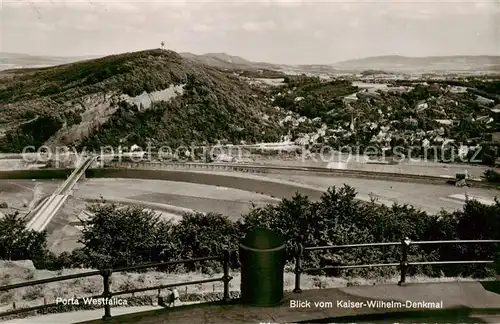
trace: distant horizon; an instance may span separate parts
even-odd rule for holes
[[[449,57],[447,58],[460,57],[493,57],[500,58],[500,54],[484,54],[472,55],[462,54],[444,55],[422,56],[411,56],[394,54],[378,55],[354,58],[335,62],[325,63],[326,62],[318,63],[302,63],[290,64],[279,62],[272,62],[252,60],[242,55],[236,55],[224,52],[206,52],[201,54],[184,51],[175,51],[166,47],[166,50],[170,50],[180,54],[183,53],[198,55],[199,56],[221,54],[228,55],[234,57],[239,57],[253,63],[265,63],[277,65],[288,65],[292,66],[307,65],[333,65],[345,62],[384,57],[397,57],[414,59],[437,58],[442,58]],[[62,56],[58,56],[42,54],[38,54],[20,53],[0,51],[1,54],[20,55],[35,57],[56,58],[66,59],[77,58],[97,58],[128,53],[138,52],[159,49],[160,47],[156,48],[152,48],[133,51],[126,51],[126,52],[90,55]]]
[[[496,0],[477,0],[426,2],[402,0],[323,0],[312,2],[300,0],[236,0],[232,1],[208,0],[163,0],[157,1],[129,0],[125,2],[104,0],[83,1],[79,0],[54,1],[50,0],[16,0],[3,2],[0,14],[2,25],[0,51],[32,55],[58,57],[105,56],[156,47],[163,41],[166,48],[179,52],[200,53],[228,53],[255,62],[292,65],[330,64],[363,58],[393,55],[412,57],[431,57],[455,55],[474,56],[500,54],[500,31],[498,27],[500,8]]]

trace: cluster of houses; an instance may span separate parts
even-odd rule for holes
[[[378,129],[378,133],[372,137],[371,142],[376,143],[383,147],[389,147],[392,140],[396,138],[403,138],[405,143],[412,145],[420,145],[424,147],[454,143],[453,139],[446,136],[449,129],[460,125],[460,119],[453,112],[460,105],[452,94],[463,94],[468,92],[467,87],[456,86],[434,85],[441,94],[431,98],[417,102],[413,108],[414,116],[402,120],[404,124],[417,127],[419,123],[418,118],[426,113],[427,109],[432,109],[432,115],[441,116],[432,120],[439,126],[432,130],[426,131],[416,129],[410,132],[405,131],[404,134],[390,126],[397,120],[391,120],[391,112],[384,114],[379,108],[379,114],[381,118],[381,122],[359,122],[353,115],[350,122],[342,122],[335,126],[327,126],[318,118],[312,120],[286,110],[285,116],[280,122],[281,126],[288,122],[295,127],[302,125],[314,125],[314,131],[300,134],[295,142],[300,145],[317,143],[318,141],[327,142],[331,139],[349,137],[358,129]],[[344,105],[349,108],[355,102],[364,96],[376,98],[383,91],[394,91],[398,93],[407,92],[413,89],[413,87],[402,86],[398,87],[389,87],[366,83],[358,84],[359,91],[343,97]],[[476,94],[475,101],[483,113],[469,120],[472,122],[484,124],[491,128],[495,125],[492,114],[500,112],[500,105],[493,106],[494,101]],[[464,156],[477,147],[471,143],[460,144],[458,151],[459,156]],[[500,132],[496,133],[492,132],[492,141],[500,144]],[[294,101],[299,102],[305,98],[297,96]],[[385,125],[380,124],[385,119]]]

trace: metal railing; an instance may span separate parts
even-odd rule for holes
[[[152,290],[159,290],[177,287],[223,281],[223,301],[228,303],[231,299],[229,292],[229,283],[232,279],[229,273],[231,267],[235,264],[234,255],[230,250],[225,250],[222,256],[211,256],[184,260],[145,264],[115,269],[107,269],[24,282],[0,287],[0,292],[25,287],[99,275],[103,277],[103,291],[101,295],[78,298],[79,303],[86,299],[103,298],[108,300],[114,296],[130,294]],[[346,269],[388,267],[400,267],[400,280],[397,285],[405,285],[407,271],[410,266],[427,265],[468,264],[491,264],[493,260],[445,261],[415,262],[408,262],[408,254],[410,246],[434,244],[499,244],[500,240],[463,240],[441,241],[414,241],[406,238],[399,242],[372,243],[328,246],[305,247],[301,244],[297,244],[294,251],[295,267],[295,287],[293,292],[298,293],[302,291],[300,287],[300,277],[302,273],[332,269]],[[176,283],[112,292],[110,280],[113,273],[131,271],[204,261],[221,261],[223,266],[223,276],[218,278]],[[355,265],[330,266],[315,268],[302,268],[301,263],[304,253],[313,251],[355,248],[374,248],[386,246],[401,246],[400,262],[396,263],[365,264]],[[62,306],[58,303],[51,303],[27,308],[15,309],[6,312],[0,313],[1,317]],[[103,320],[111,319],[111,305],[103,302],[104,313]]]
[[[101,295],[90,296],[74,299],[81,303],[85,300],[100,298],[109,301],[112,297],[117,296],[153,290],[158,290],[214,282],[223,282],[223,302],[230,302],[229,283],[232,279],[230,275],[231,253],[229,250],[225,250],[222,256],[212,256],[182,260],[157,263],[151,263],[114,269],[105,269],[76,274],[55,277],[18,283],[0,287],[0,292],[25,287],[61,281],[100,275],[103,279],[103,291]],[[223,276],[217,278],[200,280],[169,284],[111,292],[111,277],[113,273],[132,271],[190,263],[199,262],[204,261],[221,261],[223,266]],[[54,303],[24,308],[16,309],[0,313],[0,317],[36,311],[56,307],[62,306],[62,303]],[[111,318],[111,305],[107,301],[103,303],[104,313],[103,320],[107,320]]]
[[[294,271],[295,275],[295,287],[293,292],[298,293],[302,292],[300,285],[301,273],[305,273],[324,270],[343,269],[371,268],[382,267],[399,267],[400,271],[400,280],[397,285],[405,285],[407,272],[410,266],[427,265],[465,264],[490,264],[494,262],[493,260],[479,260],[457,261],[440,261],[418,262],[408,262],[408,254],[410,246],[414,246],[434,244],[491,244],[500,243],[500,240],[458,240],[436,241],[411,241],[408,237],[399,242],[370,243],[362,244],[339,245],[327,246],[305,247],[300,243],[296,245],[294,251],[295,267]],[[356,265],[328,266],[316,268],[302,268],[302,258],[305,252],[324,250],[329,250],[355,248],[374,248],[385,246],[401,246],[400,262],[396,263],[364,264]]]

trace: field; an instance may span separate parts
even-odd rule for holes
[[[492,204],[499,191],[494,190],[471,188],[463,188],[445,185],[441,186],[413,183],[361,179],[357,179],[330,177],[326,178],[310,176],[270,174],[266,176],[273,179],[284,180],[326,189],[331,186],[341,186],[346,183],[354,187],[358,192],[358,198],[368,200],[372,197],[377,199],[381,203],[390,205],[394,203],[407,203],[430,213],[437,213],[442,209],[453,211],[463,206],[465,196],[479,200],[484,203],[488,204]]]
[[[73,192],[73,196],[69,198],[47,228],[49,236],[49,245],[54,252],[70,251],[79,246],[76,242],[80,231],[78,227],[79,222],[78,217],[88,204],[98,200],[102,197],[108,201],[126,205],[140,204],[159,213],[168,218],[179,219],[184,211],[196,211],[224,213],[234,219],[249,211],[253,203],[258,206],[278,202],[276,198],[241,190],[204,185],[166,181],[143,180],[137,179],[88,179],[78,183]],[[9,208],[1,208],[0,212],[5,213],[17,211],[24,215],[44,197],[51,194],[62,182],[58,180],[0,180],[0,202],[7,202]]]
[[[228,215],[233,221],[249,211],[253,204],[259,206],[279,202],[278,198],[289,197],[303,188],[305,194],[315,193],[313,199],[330,186],[341,186],[346,183],[354,187],[358,192],[358,198],[367,201],[373,198],[382,204],[407,203],[430,213],[436,213],[443,209],[452,211],[462,207],[466,196],[477,199],[485,203],[493,203],[498,191],[493,190],[444,186],[360,179],[296,175],[268,174],[261,176],[230,172],[187,172],[180,174],[192,178],[195,174],[197,181],[214,184],[210,185],[173,181],[134,179],[95,178],[80,181],[73,191],[73,196],[69,198],[47,228],[49,236],[48,241],[51,251],[58,253],[70,251],[79,246],[77,242],[80,233],[78,217],[86,217],[82,213],[88,204],[103,198],[107,201],[127,205],[139,204],[175,221],[181,218],[184,211],[216,212]],[[34,207],[42,197],[49,195],[62,182],[59,180],[1,180],[0,184],[2,200],[8,202],[10,208],[2,212],[18,210],[23,213]],[[232,177],[233,181],[227,181],[226,175]],[[260,190],[266,194],[251,192]],[[254,180],[263,181],[262,185]],[[241,189],[228,188],[232,186]]]
[[[162,214],[163,216],[177,221],[185,211],[217,212],[227,215],[233,219],[239,218],[241,214],[247,213],[253,204],[260,206],[272,203],[278,203],[278,199],[264,195],[236,189],[169,181],[130,179],[87,179],[77,184],[73,191],[73,197],[69,198],[47,228],[49,236],[48,242],[51,250],[57,253],[65,251],[70,251],[79,246],[77,242],[80,230],[78,217],[82,217],[87,204],[97,201],[103,197],[106,201],[126,205],[134,205],[138,204]],[[44,186],[48,182],[42,181],[40,186]]]
[[[0,202],[4,202],[7,203],[7,208],[1,208],[0,211],[3,214],[17,211],[22,215],[26,214],[39,203],[42,198],[52,193],[57,187],[60,181],[54,181],[50,180],[42,181],[18,180],[0,180]]]
[[[221,187],[188,183],[168,181],[133,179],[89,179],[80,185],[75,192],[75,197],[85,199],[98,199],[101,194],[106,199],[112,201],[116,199],[126,198],[140,202],[140,201],[172,205],[205,212],[216,212],[223,213],[235,218],[248,211],[250,202],[260,205],[279,201],[268,196],[246,191]]]
[[[274,174],[270,173],[263,175],[258,175],[230,172],[214,172],[196,171],[202,180],[202,174],[210,175],[229,176],[236,177],[242,179],[238,184],[245,184],[244,179],[260,180],[275,184],[275,183],[294,186],[294,187],[282,188],[281,193],[285,193],[289,196],[293,195],[294,191],[298,191],[302,188],[321,192],[326,190],[332,186],[340,186],[347,184],[355,188],[358,193],[357,198],[362,200],[369,201],[372,197],[378,199],[379,203],[390,205],[396,202],[402,204],[407,203],[427,212],[432,213],[439,212],[442,208],[449,211],[453,211],[462,207],[464,203],[464,197],[467,196],[477,198],[486,203],[493,203],[495,198],[499,193],[499,191],[490,189],[470,188],[462,188],[449,185],[435,185],[416,183],[348,178],[295,175],[293,174]],[[314,199],[317,197],[310,197]]]

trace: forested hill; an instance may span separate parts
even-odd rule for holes
[[[0,140],[0,151],[7,152],[19,151],[27,145],[39,146],[45,143],[96,146],[117,144],[121,139],[123,144],[140,144],[149,139],[165,145],[177,145],[226,139],[233,142],[241,141],[276,140],[278,136],[273,118],[275,112],[248,83],[234,75],[182,57],[173,51],[163,50],[149,50],[129,53],[47,68],[14,70],[0,72],[0,125],[3,136]],[[156,92],[171,89],[176,87],[167,99],[157,100],[151,105],[141,103]]]

